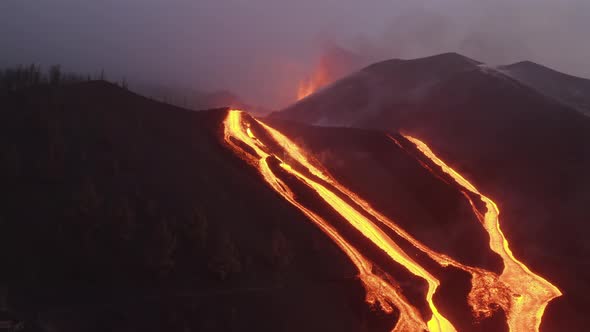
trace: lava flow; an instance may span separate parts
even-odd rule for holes
[[[391,312],[394,305],[400,312],[400,317],[394,331],[419,331],[428,329],[430,331],[456,331],[451,323],[439,313],[433,302],[432,298],[440,282],[404,252],[401,248],[361,212],[343,199],[339,195],[317,181],[313,180],[313,176],[336,183],[336,181],[316,168],[294,143],[277,131],[266,125],[261,126],[268,131],[278,144],[284,148],[289,159],[298,161],[312,174],[308,176],[296,170],[291,166],[269,151],[268,147],[255,136],[241,111],[230,110],[224,124],[225,141],[239,155],[257,168],[268,184],[284,198],[299,209],[328,235],[333,239],[340,248],[344,251],[359,270],[359,276],[367,292],[367,302],[372,303],[378,302],[384,311]],[[413,274],[423,278],[427,281],[429,287],[426,299],[432,312],[432,317],[426,323],[415,307],[405,299],[396,286],[390,285],[377,275],[372,272],[372,263],[347,241],[325,220],[297,201],[294,194],[284,182],[274,174],[268,165],[267,159],[272,157],[277,158],[282,169],[300,179],[302,183],[318,193],[327,203],[355,228],[379,247],[393,260],[407,268]],[[245,152],[234,140],[241,142],[251,148],[257,156]]]
[[[454,327],[440,312],[432,299],[441,282],[399,247],[377,224],[384,225],[443,267],[451,265],[472,274],[472,288],[467,300],[476,316],[490,316],[493,312],[493,304],[500,306],[506,313],[511,331],[533,331],[538,329],[544,308],[551,299],[560,295],[559,290],[545,280],[533,274],[521,263],[514,258],[499,228],[497,219],[498,211],[495,204],[439,159],[422,142],[410,137],[406,138],[416,144],[421,151],[466,189],[480,196],[488,208],[488,212],[481,214],[470,200],[474,211],[490,235],[490,247],[504,259],[504,272],[499,276],[492,272],[465,265],[443,254],[434,251],[414,238],[395,223],[374,209],[364,200],[341,184],[324,170],[317,160],[311,158],[299,147],[278,131],[240,111],[230,110],[224,122],[224,139],[228,146],[243,159],[257,169],[268,185],[287,201],[296,207],[330,237],[349,258],[359,271],[359,277],[367,293],[366,297],[367,303],[378,304],[386,312],[392,312],[394,306],[399,312],[399,318],[393,331],[455,331]],[[401,292],[399,286],[373,272],[373,263],[364,256],[360,248],[356,248],[342,236],[330,222],[297,200],[293,191],[269,166],[269,158],[275,158],[284,172],[290,174],[302,184],[317,193],[320,198],[361,234],[386,253],[391,260],[401,265],[411,273],[425,280],[429,287],[424,298],[433,315],[427,320],[408,301]],[[281,151],[274,151],[268,146],[279,146]],[[270,141],[266,144],[258,136]],[[285,158],[279,158],[276,153],[280,153]],[[390,137],[402,148],[401,144]]]
[[[418,149],[429,159],[441,168],[443,172],[450,176],[463,188],[478,196],[486,206],[487,211],[483,214],[479,212],[469,196],[465,195],[490,238],[489,248],[501,257],[504,263],[503,273],[499,277],[499,281],[508,286],[514,295],[508,303],[499,300],[495,302],[502,306],[507,315],[510,331],[538,331],[544,311],[549,301],[562,295],[559,289],[543,278],[531,272],[529,268],[515,258],[504,235],[501,230],[499,220],[499,210],[497,206],[491,199],[480,193],[476,187],[434,154],[426,144],[412,136],[403,136],[414,144]],[[472,306],[477,305],[472,302]]]

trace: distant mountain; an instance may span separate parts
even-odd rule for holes
[[[239,109],[249,109],[254,114],[263,115],[271,111],[261,107],[253,106],[243,101],[241,97],[230,91],[226,90],[221,90],[210,92],[206,92],[187,88],[153,84],[138,84],[131,87],[131,90],[150,98],[177,106],[194,110],[201,110],[227,107]]]
[[[350,50],[344,48],[335,44],[327,44],[319,60],[321,67],[324,67],[328,74],[328,76],[336,80],[349,73],[360,68],[365,61],[364,57]]]
[[[245,106],[241,99],[235,94],[229,91],[225,90],[214,91],[216,92],[196,94],[195,100],[195,104],[194,108],[199,109],[224,108],[226,107],[233,108],[240,108]]]
[[[528,61],[524,61],[513,64],[499,67],[500,70],[523,83],[576,109],[585,114],[590,116],[590,79],[582,78],[562,73],[547,67]]]
[[[341,79],[328,87],[270,116],[274,120],[290,121],[305,124],[385,130],[391,132],[401,131],[429,142],[432,148],[454,163],[464,174],[493,198],[498,200],[501,208],[504,232],[515,244],[514,252],[542,275],[555,275],[557,267],[563,291],[571,295],[559,299],[549,306],[547,314],[560,313],[556,319],[546,318],[543,325],[547,331],[579,328],[586,320],[578,315],[567,314],[590,304],[584,294],[590,293],[590,288],[579,283],[580,274],[590,277],[587,258],[590,254],[590,250],[579,233],[590,217],[585,206],[590,196],[590,119],[571,107],[524,84],[505,73],[458,54],[450,53],[413,60],[391,60],[377,63]]]

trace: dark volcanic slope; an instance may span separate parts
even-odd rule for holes
[[[0,96],[0,180],[2,196],[0,203],[0,261],[4,262],[0,283],[0,295],[5,295],[10,310],[30,323],[61,331],[101,331],[105,330],[180,331],[188,330],[325,331],[388,330],[396,320],[369,309],[352,265],[330,240],[264,184],[259,175],[221,144],[221,123],[227,111],[193,112],[149,100],[102,81],[54,88],[41,87]],[[394,107],[361,119],[357,126],[404,128],[426,140],[443,158],[458,166],[501,206],[503,227],[518,257],[564,290],[565,296],[549,306],[543,327],[549,330],[578,329],[587,319],[576,311],[587,306],[588,248],[581,239],[586,235],[588,179],[580,170],[589,169],[586,118],[501,75],[485,70],[472,60],[452,54],[414,61],[406,71],[413,85],[403,90],[404,80],[394,74],[406,66],[398,60],[385,64],[402,92],[395,99],[407,101],[426,80],[428,97],[414,104],[406,102],[408,113],[400,117]],[[487,240],[458,191],[430,175],[411,157],[377,131],[336,128],[319,128],[276,122],[281,129],[316,154],[335,176],[429,246],[471,264],[499,272],[498,256],[484,250]],[[447,269],[433,271],[443,282],[434,301],[463,330],[498,330],[502,324],[501,313],[479,324],[465,319],[471,315],[464,302],[469,282],[467,275]],[[398,280],[407,291],[405,295],[423,311],[424,283]],[[330,214],[316,197],[301,190],[302,199],[316,205],[326,216]],[[363,253],[379,264],[383,253],[365,244]],[[395,276],[399,267],[383,264],[385,271]],[[368,243],[358,236],[351,239],[357,244]],[[372,65],[366,72],[382,71]],[[515,108],[513,101],[518,100],[523,109]]]
[[[9,309],[29,326],[38,324],[55,331],[184,331],[188,330],[227,331],[235,330],[270,331],[360,331],[362,326],[377,329],[375,315],[364,303],[364,293],[347,258],[313,225],[263,184],[254,172],[220,143],[220,125],[226,111],[192,112],[149,100],[104,82],[92,82],[56,88],[42,87],[0,96],[0,263],[0,296],[6,299]],[[394,323],[389,317],[385,327]]]
[[[497,71],[457,54],[445,54],[419,60],[392,60],[376,64],[348,77],[276,114],[272,117],[311,124],[376,128],[390,131],[401,130],[418,137],[430,144],[431,148],[472,180],[479,189],[497,202],[501,211],[501,223],[515,253],[535,271],[556,283],[565,295],[549,306],[542,327],[547,331],[575,330],[587,325],[588,318],[579,312],[590,305],[590,286],[584,281],[590,279],[590,248],[586,243],[590,213],[586,206],[590,199],[590,120],[585,116]]]
[[[433,175],[415,159],[419,152],[412,150],[410,142],[407,151],[401,148],[383,132],[348,128],[315,127],[273,120],[273,125],[317,157],[332,175],[357,194],[369,201],[372,207],[389,217],[398,225],[432,250],[451,256],[463,263],[500,274],[503,268],[501,258],[489,249],[489,237],[473,213],[469,204],[456,185],[450,184],[442,178]],[[501,310],[490,319],[476,319],[467,304],[467,296],[471,286],[471,276],[467,273],[449,268],[442,268],[432,261],[425,255],[393,232],[386,233],[418,262],[442,282],[435,296],[435,302],[443,315],[448,318],[459,331],[507,331],[505,318]],[[402,275],[397,274],[393,277],[401,286],[407,296],[412,288],[419,284],[421,279],[409,281]],[[406,142],[404,138],[399,135],[393,135],[400,142]],[[383,263],[379,259],[373,261],[378,264]],[[385,270],[391,274],[392,267]]]
[[[332,128],[308,126],[287,122],[273,121],[273,125],[318,157],[334,176],[354,192],[369,201],[375,209],[389,217],[424,244],[437,251],[451,256],[466,264],[501,273],[502,265],[501,258],[489,250],[489,238],[474,215],[470,206],[456,186],[450,185],[433,176],[428,170],[420,166],[415,157],[399,147],[382,132],[349,128]]]
[[[500,70],[523,83],[576,109],[585,114],[590,116],[590,80],[562,73],[530,61],[524,61],[509,65],[500,67]]]

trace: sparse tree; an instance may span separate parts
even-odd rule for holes
[[[61,83],[62,75],[61,70],[61,66],[59,65],[52,65],[49,69],[49,81],[51,85],[58,85]]]
[[[100,197],[93,182],[89,179],[86,179],[81,186],[78,195],[78,205],[81,212],[85,215],[90,215],[97,210],[101,203]]]
[[[41,70],[40,66],[33,64],[31,64],[30,67],[30,78],[31,76],[30,83],[32,85],[37,85],[41,83]]]
[[[233,274],[241,272],[242,266],[236,246],[230,234],[228,233],[222,233],[220,240],[218,241],[214,252],[209,263],[209,270],[221,281],[225,280]]]
[[[21,160],[21,154],[18,146],[13,146],[5,150],[0,153],[0,179],[7,180],[13,180],[17,179],[20,174],[21,170],[22,161]]]
[[[151,235],[151,245],[153,250],[149,255],[148,259],[150,267],[156,270],[161,274],[166,274],[174,265],[174,259],[173,255],[176,248],[177,242],[176,236],[170,227],[170,223],[167,219],[162,218],[153,225]]]
[[[207,240],[208,230],[209,225],[207,220],[205,216],[199,211],[195,209],[189,217],[189,221],[187,224],[187,234],[190,241],[201,250],[205,248]]]
[[[281,230],[277,228],[272,230],[271,239],[271,257],[273,265],[278,268],[283,267],[289,264],[290,259],[288,250],[287,239]]]

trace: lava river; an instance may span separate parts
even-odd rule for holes
[[[505,267],[501,275],[478,268],[465,265],[443,254],[434,251],[414,238],[391,220],[372,208],[370,204],[338,182],[315,159],[310,157],[292,141],[278,131],[238,110],[230,110],[223,124],[225,142],[236,154],[257,170],[268,185],[287,201],[298,209],[335,242],[357,268],[360,279],[366,291],[366,301],[389,313],[396,309],[400,315],[393,331],[455,331],[453,324],[440,313],[433,300],[434,295],[440,285],[440,281],[402,249],[381,227],[391,230],[443,267],[453,266],[472,274],[472,288],[467,300],[476,316],[490,316],[494,306],[500,306],[506,313],[508,325],[511,331],[538,331],[544,309],[549,301],[561,294],[557,288],[544,279],[534,274],[523,264],[514,258],[506,240],[499,227],[498,218],[499,211],[493,201],[478,192],[476,188],[434,155],[427,145],[414,138],[406,137],[408,141],[414,143],[421,152],[466,190],[479,196],[486,205],[487,211],[483,213],[479,212],[469,196],[465,195],[469,199],[475,213],[490,236],[490,248],[503,258]],[[411,304],[391,278],[385,278],[373,271],[374,262],[368,259],[361,248],[357,248],[342,235],[332,223],[310,207],[299,201],[293,190],[272,169],[269,164],[271,160],[279,164],[282,171],[289,174],[304,186],[313,191],[351,226],[385,253],[387,257],[404,268],[410,273],[424,280],[428,286],[424,299],[431,313],[430,317],[423,317],[419,310]]]

